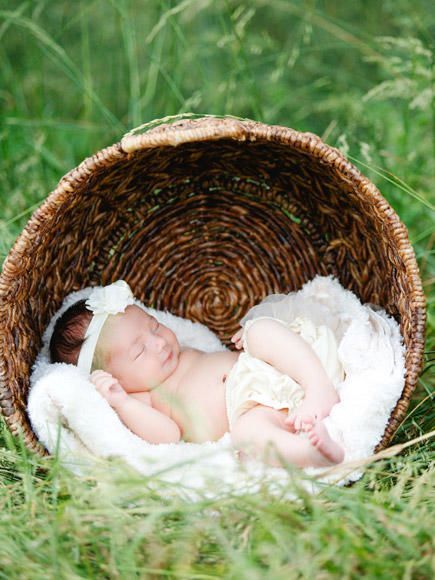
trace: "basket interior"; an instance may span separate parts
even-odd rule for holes
[[[130,284],[136,296],[148,305],[207,325],[231,349],[230,337],[238,328],[238,322],[248,309],[270,293],[295,291],[317,274],[336,276],[342,285],[356,294],[362,301],[379,304],[399,322],[405,340],[411,340],[413,307],[406,269],[394,238],[378,207],[379,203],[355,185],[355,179],[325,161],[287,145],[258,140],[241,142],[230,139],[186,143],[176,147],[166,146],[144,149],[123,156],[109,164],[98,166],[69,192],[47,200],[50,210],[30,221],[28,229],[34,240],[17,266],[17,274],[2,286],[3,300],[7,305],[9,333],[5,333],[5,348],[10,355],[5,365],[14,412],[24,415],[30,370],[41,345],[41,337],[50,319],[68,293],[89,285],[106,284],[121,278]]]

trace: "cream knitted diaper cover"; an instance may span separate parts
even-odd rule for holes
[[[337,354],[337,345],[335,337],[331,329],[325,325],[315,325],[310,319],[303,317],[296,317],[290,323],[272,316],[258,316],[257,318],[246,321],[243,329],[242,340],[244,350],[228,374],[226,381],[226,406],[230,430],[239,416],[259,403],[277,409],[288,409],[288,413],[292,412],[301,402],[304,397],[304,391],[300,384],[287,375],[280,372],[276,368],[262,360],[252,356],[249,351],[246,339],[247,330],[256,320],[267,318],[276,320],[295,332],[308,342],[321,360],[326,372],[334,385],[344,379],[344,371]]]

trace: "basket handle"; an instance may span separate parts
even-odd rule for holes
[[[240,117],[228,114],[227,115],[207,114],[202,114],[189,112],[172,115],[150,121],[132,129],[123,135],[122,140],[128,137],[146,133],[151,130],[154,129],[163,124],[173,124],[181,120],[187,119],[204,118],[209,118],[224,119],[228,118],[241,121],[253,121],[252,119]]]

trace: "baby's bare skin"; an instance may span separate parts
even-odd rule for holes
[[[229,431],[225,400],[225,381],[228,374],[240,355],[240,352],[222,352],[208,353],[194,349],[186,349],[181,351],[177,368],[165,384],[163,389],[158,388],[148,393],[144,392],[130,395],[140,400],[148,400],[153,407],[170,417],[177,423],[181,432],[181,438],[185,441],[200,443],[207,441],[216,441]],[[170,395],[172,400],[168,400],[168,391]]]
[[[174,333],[135,306],[129,306],[125,313],[113,317],[112,327],[105,330],[101,339],[110,354],[106,367],[109,372],[96,371],[90,376],[99,391],[117,412],[121,419],[132,431],[152,443],[175,442],[181,440],[197,443],[219,440],[229,430],[225,397],[225,380],[241,353],[234,351],[208,353],[190,348],[181,349]],[[236,448],[250,455],[265,455],[267,444],[272,442],[285,460],[302,467],[329,465],[343,460],[343,449],[329,438],[327,430],[317,426],[338,398],[333,387],[325,381],[325,386],[317,390],[306,388],[308,402],[303,414],[287,418],[287,409],[278,410],[258,404],[237,419],[231,431],[232,440]],[[271,328],[262,324],[261,335],[248,344],[254,348]],[[278,352],[287,336],[283,334],[273,351]],[[233,338],[237,348],[241,350],[240,331]],[[290,342],[288,347],[302,346],[301,355],[307,347],[300,342]],[[282,460],[275,457],[266,461],[273,465],[280,465]],[[308,437],[303,439],[296,432],[307,431]],[[307,361],[313,366],[318,364],[313,357]],[[284,373],[288,367],[282,367],[274,366]],[[311,356],[307,349],[305,355]]]

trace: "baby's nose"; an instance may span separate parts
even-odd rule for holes
[[[166,345],[166,341],[163,337],[155,336],[150,339],[151,343],[157,351],[157,352],[161,352],[165,347]]]

